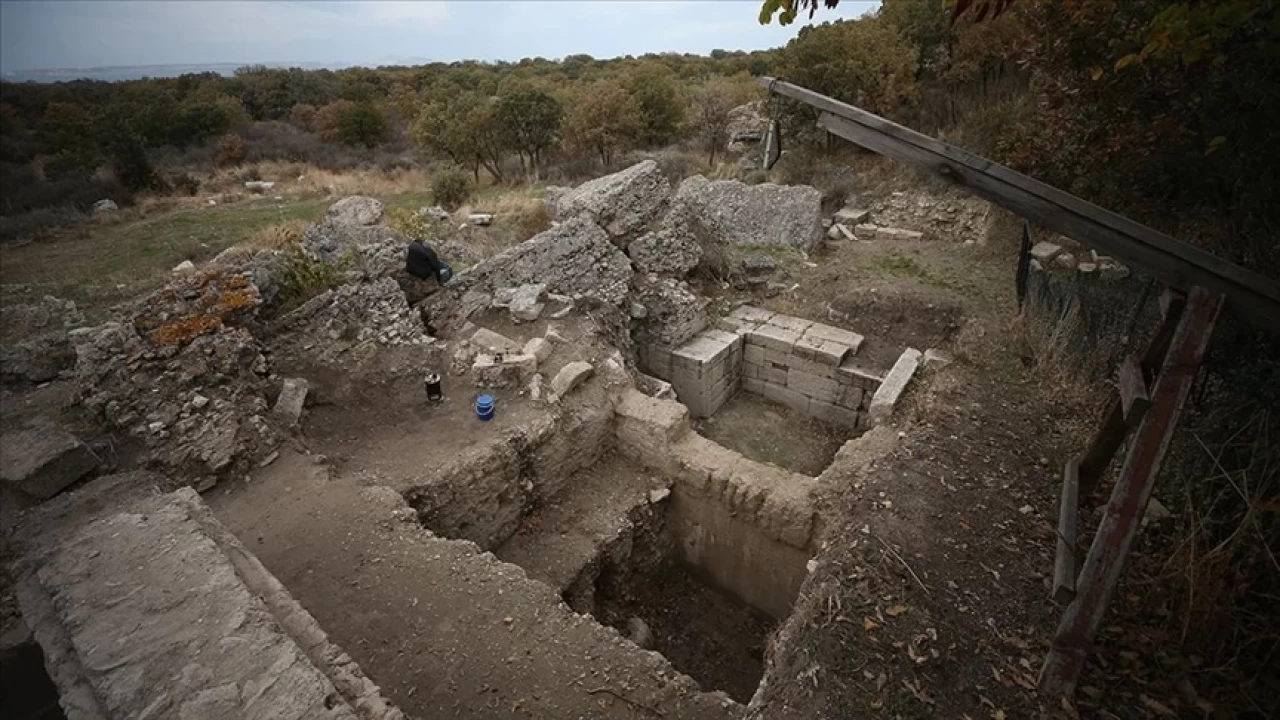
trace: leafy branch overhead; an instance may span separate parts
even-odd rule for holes
[[[788,25],[795,21],[800,12],[808,10],[808,19],[813,20],[821,3],[828,10],[838,7],[840,0],[764,0],[759,16],[759,24],[770,24],[776,15],[780,25]],[[972,10],[974,14],[974,21],[980,23],[988,19],[994,19],[1006,11],[1014,4],[1015,0],[944,0],[951,8],[951,23],[953,24],[962,16]],[[923,4],[931,0],[918,0]]]

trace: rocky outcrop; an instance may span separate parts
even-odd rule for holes
[[[681,228],[663,228],[645,234],[633,241],[629,246],[628,251],[633,265],[638,272],[668,274],[682,276],[696,267],[702,258],[702,248],[693,237]]]
[[[768,124],[767,118],[763,115],[764,105],[763,101],[756,101],[733,108],[729,111],[727,133],[728,142],[726,148],[729,152],[742,153],[757,147],[762,140]]]
[[[646,160],[619,172],[590,181],[557,196],[552,202],[555,217],[564,220],[584,214],[625,246],[627,237],[643,231],[652,220],[657,217],[666,206],[670,193],[670,185],[654,160]]]
[[[626,297],[631,268],[628,258],[609,241],[609,236],[591,220],[578,216],[550,229],[477,265],[456,277],[446,288],[448,292],[438,293],[428,300],[434,311],[447,313],[451,306],[486,306],[496,290],[534,284],[545,284],[547,292],[579,298],[590,298],[609,305],[620,305]]]
[[[383,226],[360,226],[330,221],[311,226],[304,231],[301,245],[304,250],[320,260],[343,267],[348,270],[363,272],[367,277],[380,277],[389,276],[404,268],[404,253],[409,241],[391,228]]]
[[[681,344],[705,328],[708,323],[706,308],[709,301],[693,293],[688,284],[675,278],[637,275],[635,280],[633,296],[634,302],[643,309],[643,317],[638,319],[642,346],[651,344],[674,346]]]
[[[46,296],[38,303],[0,306],[0,379],[8,381],[46,382],[55,378],[63,371],[72,368],[75,360],[74,352],[67,338],[67,331],[83,323],[84,319],[74,302]]]
[[[279,436],[263,418],[271,388],[268,363],[260,343],[246,328],[253,323],[260,300],[255,286],[242,276],[203,271],[185,277],[137,302],[124,322],[115,321],[73,331],[68,335],[76,354],[75,378],[84,406],[107,427],[119,429],[145,446],[150,460],[193,482],[234,470],[276,443]]]
[[[351,379],[378,380],[407,373],[422,373],[431,365],[432,355],[421,351],[397,353],[394,362],[384,351],[400,348],[410,349],[430,346],[433,341],[426,333],[420,318],[409,306],[396,281],[390,278],[343,285],[312,298],[296,309],[282,316],[271,326],[269,343],[273,356],[281,367],[298,373],[319,367],[351,374]]]
[[[362,196],[350,196],[337,201],[328,208],[327,217],[330,222],[337,224],[363,226],[369,226],[377,224],[382,218],[384,213],[384,206],[382,202],[373,198]]]
[[[771,184],[750,185],[730,180],[711,181],[701,176],[693,176],[682,182],[672,202],[672,209],[663,226],[676,229],[705,242],[715,242],[737,246],[785,245],[809,251],[817,246],[822,236],[821,191],[808,186],[787,186]]]

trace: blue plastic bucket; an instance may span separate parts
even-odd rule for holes
[[[480,394],[475,401],[475,411],[477,418],[483,421],[488,421],[493,418],[495,410],[495,402],[493,397],[488,394]]]

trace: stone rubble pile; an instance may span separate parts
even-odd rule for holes
[[[404,293],[394,280],[385,277],[373,281],[343,285],[320,294],[278,319],[270,329],[270,348],[274,357],[285,366],[309,368],[321,367],[351,372],[367,369],[387,349],[429,347],[436,341],[426,333],[419,315],[409,306]],[[395,374],[424,371],[430,364],[428,354],[410,352]]]
[[[46,296],[37,303],[0,306],[0,380],[39,383],[54,379],[74,365],[75,355],[67,335],[69,330],[84,323],[84,319],[74,302]]]
[[[217,325],[195,335],[158,343],[153,337],[168,338],[164,325],[150,334],[139,333],[135,325],[112,322],[71,332],[77,355],[76,378],[85,407],[107,427],[118,429],[147,448],[149,461],[190,479],[214,476],[235,470],[279,442],[278,434],[263,417],[272,389],[267,361],[261,345],[246,328]]]

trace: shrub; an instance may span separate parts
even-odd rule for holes
[[[156,174],[149,161],[140,139],[130,134],[120,134],[108,143],[107,153],[116,178],[126,187],[135,191],[161,188],[164,184],[162,179]]]
[[[434,202],[451,212],[456,210],[470,198],[471,192],[471,184],[465,172],[457,168],[446,168],[436,173],[432,180],[432,197]]]
[[[260,228],[249,235],[239,245],[253,250],[274,249],[285,248],[299,243],[303,237],[303,233],[310,223],[304,220],[298,219],[284,221]]]
[[[297,242],[285,246],[282,256],[280,287],[280,312],[286,312],[296,308],[315,296],[340,285],[344,280],[344,270],[349,263],[345,260],[338,264],[328,263],[307,253]]]
[[[425,214],[405,208],[393,208],[388,214],[388,225],[409,238],[422,240],[429,243],[433,243],[437,241],[440,235],[440,227],[442,221]]]
[[[47,232],[58,228],[72,226],[89,219],[89,215],[70,207],[44,207],[16,215],[0,215],[0,242],[8,242],[39,237]]]
[[[0,185],[5,189],[0,199],[0,215],[16,215],[42,208],[71,207],[83,212],[88,212],[96,201],[110,198],[122,207],[131,203],[132,196],[129,190],[116,181],[91,178],[66,178],[51,182],[39,182],[25,166],[0,165]]]
[[[374,105],[366,102],[347,106],[338,116],[338,137],[344,145],[361,145],[370,149],[379,144],[387,133],[388,125],[383,113]]]
[[[223,167],[240,164],[246,159],[247,149],[244,141],[238,134],[230,133],[221,137],[218,142],[217,153],[214,163],[219,167]]]
[[[192,197],[198,194],[200,186],[200,182],[195,176],[185,173],[171,177],[169,183],[175,194]]]
[[[290,116],[290,122],[299,128],[309,131],[313,130],[313,126],[317,111],[317,108],[313,105],[300,103],[293,106]]]
[[[336,142],[340,140],[340,118],[355,104],[347,100],[338,100],[316,110],[312,123],[312,127],[321,140],[328,142]]]

